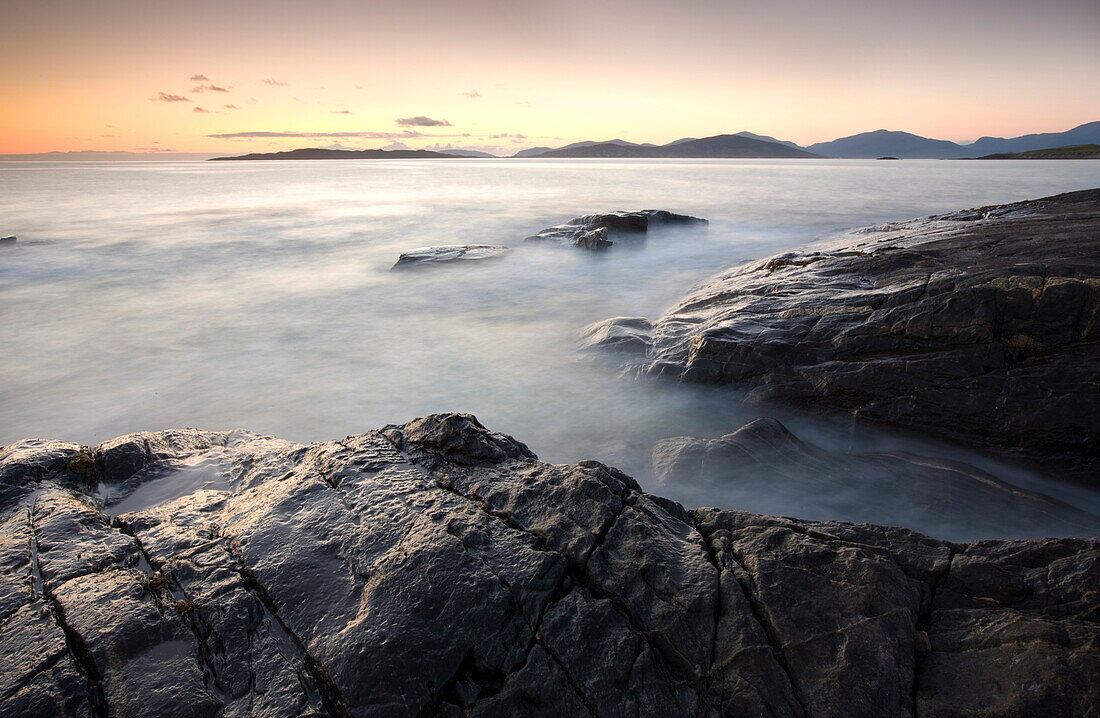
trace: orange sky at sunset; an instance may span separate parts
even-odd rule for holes
[[[1100,4],[1094,0],[929,2],[780,0],[776,2],[505,0],[370,2],[319,0],[308,2],[23,1],[0,0],[0,154],[84,149],[232,153],[312,146],[382,147],[396,140],[413,148],[468,147],[509,154],[524,147],[617,137],[643,143],[748,130],[806,144],[881,127],[959,141],[1064,129],[1100,118]],[[241,133],[297,133],[291,136],[240,138]]]

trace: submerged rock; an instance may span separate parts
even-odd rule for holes
[[[773,716],[1088,715],[1100,710],[1100,629],[1097,625],[1100,542],[1093,538],[949,543],[897,528],[784,519],[713,509],[688,510],[645,492],[629,477],[594,460],[558,466],[541,462],[518,440],[487,430],[470,415],[448,413],[320,444],[303,445],[241,432],[180,432],[134,435],[91,449],[58,442],[23,442],[0,450],[0,665],[0,713],[7,715],[247,716],[252,715],[413,716],[426,715]],[[124,494],[215,451],[224,490],[200,489],[119,515],[93,493],[107,476]]]
[[[1100,313],[1100,190],[1087,190],[1034,201],[978,209],[870,228],[809,252],[784,254],[735,269],[693,292],[657,322],[645,372],[691,381],[748,388],[750,402],[781,401],[847,411],[861,420],[887,423],[1043,462],[1044,467],[1091,482],[1100,474]]]
[[[401,254],[397,262],[393,265],[392,269],[401,269],[414,268],[460,261],[482,261],[500,257],[511,251],[509,247],[497,245],[445,245],[419,248]]]
[[[575,218],[566,223],[545,229],[535,235],[526,238],[526,241],[550,242],[594,250],[606,249],[614,244],[611,235],[645,234],[652,226],[667,225],[707,225],[708,221],[700,218],[672,213],[664,210],[644,210],[628,212],[618,212],[588,215]]]
[[[652,450],[653,473],[657,480],[670,486],[711,482],[720,494],[724,487],[732,499],[762,495],[791,506],[805,506],[801,515],[811,511],[843,516],[873,523],[938,527],[937,535],[956,538],[962,526],[965,538],[1005,536],[1100,535],[1100,517],[1040,493],[1022,489],[964,462],[897,451],[874,453],[848,453],[803,441],[775,419],[757,419],[720,438],[673,437],[656,442]]]
[[[13,236],[6,236],[0,237],[0,244],[14,244],[17,240],[16,236],[12,235]]]

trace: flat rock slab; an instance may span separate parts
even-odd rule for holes
[[[418,248],[401,254],[397,262],[393,265],[392,269],[406,269],[460,262],[480,261],[498,258],[503,256],[511,251],[509,247],[497,245],[444,245],[438,246]]]
[[[655,323],[643,372],[681,380],[746,388],[750,402],[780,402],[850,412],[857,420],[890,424],[1041,463],[1046,470],[1094,483],[1100,475],[1100,244],[1100,189],[865,228],[805,251],[787,253],[739,267],[698,288]]]
[[[444,413],[325,443],[304,445],[242,432],[188,431],[133,434],[91,449],[59,441],[22,441],[0,451],[0,715],[171,716],[724,716],[1083,716],[1100,712],[1100,592],[1100,540],[1084,539],[950,543],[898,528],[785,519],[714,509],[690,510],[642,491],[631,478],[598,462],[546,465],[518,440],[485,428],[469,415]],[[143,485],[200,463],[221,468],[216,490],[201,488],[117,516],[114,508]],[[113,487],[111,506],[97,498],[104,483]]]
[[[673,225],[704,226],[708,224],[707,220],[686,215],[677,214],[663,210],[642,210],[637,211],[594,214],[577,217],[563,224],[547,228],[534,235],[527,237],[525,241],[536,242],[547,242],[593,250],[605,249],[615,244],[615,236],[646,234],[652,227]]]

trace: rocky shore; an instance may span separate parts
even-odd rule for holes
[[[1046,472],[1096,485],[1100,470],[1100,234],[1100,190],[1087,190],[1031,201],[982,208],[863,229],[806,250],[775,256],[739,267],[696,289],[664,316],[650,323],[639,317],[612,319],[589,328],[584,341],[588,349],[610,346],[644,374],[745,389],[750,404],[776,403],[843,412],[857,421],[885,424],[1042,465]]]
[[[513,438],[488,430],[469,415],[446,413],[321,444],[303,445],[243,432],[180,431],[124,436],[92,449],[56,441],[23,441],[0,451],[0,662],[0,713],[10,715],[158,716],[564,716],[1083,716],[1100,712],[1100,540],[1084,539],[950,543],[899,528],[783,519],[715,509],[692,510],[642,491],[631,478],[603,464],[549,465]]]

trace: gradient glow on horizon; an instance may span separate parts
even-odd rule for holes
[[[506,154],[535,145],[554,146],[585,139],[657,142],[746,130],[806,144],[884,127],[958,141],[1067,129],[1100,118],[1100,3],[1095,0],[976,0],[958,1],[776,0],[767,3],[711,0],[480,0],[376,2],[325,0],[310,2],[111,0],[0,1],[0,153],[99,150],[241,153],[309,146],[382,147],[396,141],[413,148],[467,147]],[[296,133],[288,136],[240,137],[241,133]]]

